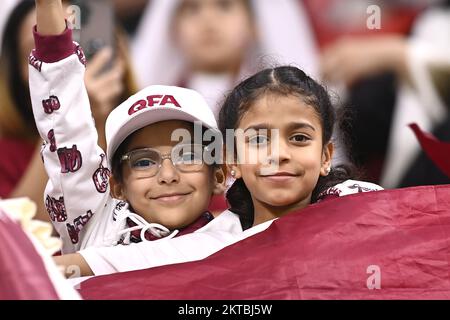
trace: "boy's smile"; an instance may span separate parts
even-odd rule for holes
[[[176,193],[172,193],[162,194],[158,196],[154,197],[150,197],[151,200],[155,200],[168,205],[177,204],[181,202],[187,198],[192,192],[184,193],[178,192],[174,192]]]

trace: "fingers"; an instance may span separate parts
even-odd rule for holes
[[[347,56],[343,47],[339,43],[329,47],[325,49],[320,59],[321,74],[323,79],[326,81],[334,83],[344,80],[343,78],[345,75],[345,71],[347,68]]]
[[[363,41],[355,38],[353,39],[347,39],[345,38],[338,41],[324,50],[320,60],[321,66],[321,74],[324,80],[335,84],[339,83],[343,83],[350,86],[359,79],[369,75],[374,70],[373,61],[375,59],[372,54],[366,49],[367,45],[366,41]]]
[[[113,108],[117,106],[118,102],[118,98],[124,90],[124,86],[120,83],[117,83],[108,87],[104,90],[99,92],[96,97],[95,100],[90,97],[92,102],[91,105],[93,115],[96,123],[103,123]]]
[[[105,88],[105,90],[107,86],[112,85],[116,82],[122,82],[123,76],[125,71],[124,68],[124,63],[120,60],[116,60],[110,70],[106,71],[95,78],[95,81],[100,88]]]
[[[104,67],[108,64],[112,57],[113,52],[111,48],[109,47],[104,47],[96,53],[88,63],[87,65],[86,72],[86,76],[89,77],[93,77],[97,76]]]
[[[100,74],[98,72],[104,65],[102,60],[105,56],[99,57],[97,61],[93,61],[94,65],[88,65],[87,69],[85,79],[86,86],[88,91],[89,95],[95,97],[93,98],[104,96],[106,92],[115,92],[118,90],[111,90],[112,88],[116,88],[122,86],[123,77],[125,70],[124,62],[120,59],[116,59],[111,69],[108,70]],[[95,76],[94,74],[99,74]]]
[[[86,72],[85,82],[89,97],[91,101],[91,106],[94,117],[96,120],[103,121],[107,117],[109,113],[118,103],[118,99],[123,92],[125,87],[124,83],[124,79],[125,66],[123,61],[119,58],[115,60],[112,68],[96,76],[92,76],[97,70],[101,69],[103,60],[107,56],[106,55],[102,57],[98,57],[97,61],[94,61],[93,70],[91,69],[89,73]],[[87,68],[91,67],[93,66],[89,64]]]
[[[338,55],[334,54],[334,51],[331,49],[326,49],[320,58],[320,70],[322,78],[326,81],[328,81],[332,82],[336,80],[336,70],[339,64],[339,62],[338,64],[339,59]]]
[[[395,35],[393,36],[382,36],[367,38],[350,38],[339,40],[336,43],[325,49],[321,59],[321,72],[324,80],[335,83],[343,82],[348,86],[350,86],[359,80],[386,71],[394,71],[402,75],[406,59],[405,56],[405,39]]]
[[[110,110],[117,104],[117,98],[120,96],[124,89],[123,83],[115,81],[117,82],[113,82],[109,85],[103,86],[101,90],[99,90],[95,93],[96,99],[95,97],[94,101],[100,104],[107,104]]]

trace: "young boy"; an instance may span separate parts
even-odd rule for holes
[[[42,153],[49,180],[45,194],[46,207],[53,223],[63,242],[62,253],[70,253],[93,246],[99,247],[158,239],[169,235],[174,236],[173,230],[179,229],[181,234],[191,232],[207,224],[212,218],[207,209],[211,196],[223,192],[225,180],[221,167],[201,162],[205,146],[192,144],[180,145],[172,139],[172,133],[177,129],[183,129],[193,135],[194,129],[193,122],[200,122],[203,128],[218,132],[217,125],[213,114],[202,97],[194,91],[177,87],[151,86],[142,90],[118,106],[109,116],[106,126],[108,165],[105,154],[97,145],[97,134],[93,123],[87,95],[83,82],[85,59],[81,48],[71,41],[71,32],[66,26],[60,0],[37,0],[37,27],[34,32],[36,48],[30,56],[30,89],[34,115],[41,136],[45,141]],[[112,171],[111,179],[108,164]]]

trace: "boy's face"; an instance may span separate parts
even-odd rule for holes
[[[199,170],[194,172],[180,172],[172,163],[169,158],[162,161],[160,170],[152,177],[142,177],[130,168],[128,161],[122,163],[123,183],[113,182],[112,189],[115,197],[128,201],[136,213],[151,223],[159,223],[170,229],[181,228],[191,224],[203,213],[207,210],[212,194],[221,188],[216,179],[216,170],[207,165],[203,164]],[[190,131],[193,137],[193,125],[187,122],[175,120],[170,120],[156,123],[143,128],[134,133],[126,152],[143,148],[154,148],[164,155],[169,154],[178,141],[171,141],[171,133],[177,129],[186,129]]]
[[[174,26],[175,35],[177,43],[181,50],[185,55],[192,69],[197,71],[212,72],[227,72],[236,70],[239,66],[243,57],[254,37],[254,31],[253,22],[244,0],[182,0],[178,11]]]
[[[320,175],[325,175],[332,156],[332,145],[323,148],[322,141],[322,128],[320,120],[314,108],[304,103],[300,97],[293,95],[282,96],[271,94],[267,94],[252,104],[239,123],[239,128],[245,131],[246,137],[242,147],[242,151],[247,160],[240,159],[242,163],[231,167],[236,173],[236,178],[242,178],[251,194],[255,209],[255,224],[258,223],[258,217],[267,214],[278,216],[296,209],[304,207],[310,203],[312,192],[316,185]],[[271,134],[271,129],[277,130],[279,136],[278,143],[275,136]],[[271,167],[266,164],[269,159],[275,160],[275,164]],[[267,129],[266,133],[258,129]]]

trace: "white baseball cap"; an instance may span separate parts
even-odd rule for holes
[[[202,96],[196,91],[184,88],[172,86],[153,85],[147,87],[130,97],[111,112],[107,119],[105,131],[106,135],[108,161],[110,166],[114,153],[123,141],[132,133],[148,125],[158,122],[168,120],[179,120],[191,122],[199,122],[206,128],[219,131],[216,120],[212,111]]]

